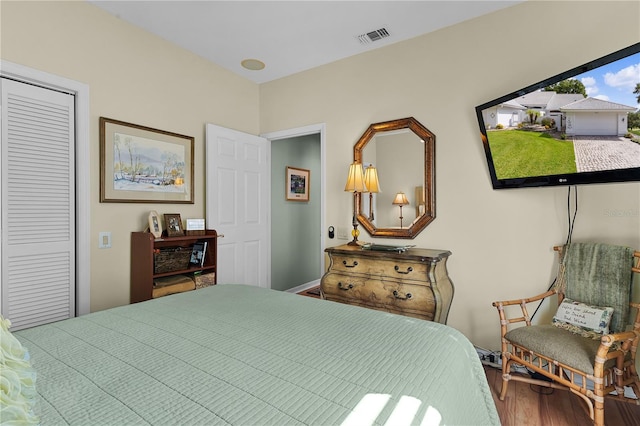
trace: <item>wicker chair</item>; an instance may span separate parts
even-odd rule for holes
[[[640,405],[640,382],[636,368],[636,353],[640,339],[640,304],[631,302],[631,290],[634,275],[640,274],[640,252],[624,247],[585,243],[576,243],[554,248],[561,255],[557,281],[553,288],[545,293],[526,299],[493,302],[500,316],[502,344],[502,388],[499,400],[504,400],[510,379],[558,389],[568,389],[579,396],[587,403],[589,414],[595,425],[604,425],[604,397],[610,397]],[[570,331],[556,324],[532,325],[526,305],[555,295],[558,299],[558,306],[565,298],[595,306],[613,308],[609,334],[590,335],[586,332],[582,333],[574,329]],[[512,364],[519,364],[526,367],[536,378],[523,375],[510,374]],[[519,304],[520,310],[515,307],[517,318],[508,318],[505,307]],[[624,386],[632,390],[636,398],[629,394],[625,397]],[[508,327],[520,323],[525,326]]]

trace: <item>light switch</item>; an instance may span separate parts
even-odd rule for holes
[[[349,239],[349,234],[347,228],[343,227],[337,227],[337,237],[338,239],[347,240]]]
[[[99,235],[99,248],[103,249],[104,248],[111,248],[111,232],[100,232]]]

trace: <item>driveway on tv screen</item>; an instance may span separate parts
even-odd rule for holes
[[[612,136],[573,136],[573,140],[577,172],[597,171],[614,169],[633,168],[640,167],[640,144],[632,141],[624,137]]]

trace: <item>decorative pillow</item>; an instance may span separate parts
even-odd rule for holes
[[[609,327],[614,309],[610,307],[601,307],[589,305],[566,298],[562,302],[553,318],[552,323],[554,326],[565,329],[573,333],[598,340],[605,334],[609,334]]]
[[[39,423],[39,419],[35,412],[37,397],[35,386],[36,374],[30,364],[28,352],[15,337],[8,330],[11,324],[9,320],[4,318],[0,314],[0,401],[1,423],[28,425]]]

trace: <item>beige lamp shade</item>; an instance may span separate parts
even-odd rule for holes
[[[368,191],[364,181],[364,175],[362,165],[361,163],[355,163],[355,162],[350,165],[348,177],[345,187],[344,192],[366,192]]]
[[[348,177],[344,192],[353,192],[353,217],[352,222],[353,228],[352,232],[353,240],[348,243],[348,245],[359,246],[357,238],[359,234],[359,230],[357,229],[358,223],[356,216],[356,209],[357,193],[367,192],[367,188],[364,182],[364,175],[362,165],[363,164],[355,162],[350,165]]]
[[[397,193],[393,202],[391,203],[394,205],[407,205],[410,203],[409,202],[406,196],[403,192],[398,192],[400,193]]]
[[[372,165],[367,167],[365,172],[364,181],[365,185],[370,193],[376,193],[381,192],[378,179],[377,172],[376,168]]]

